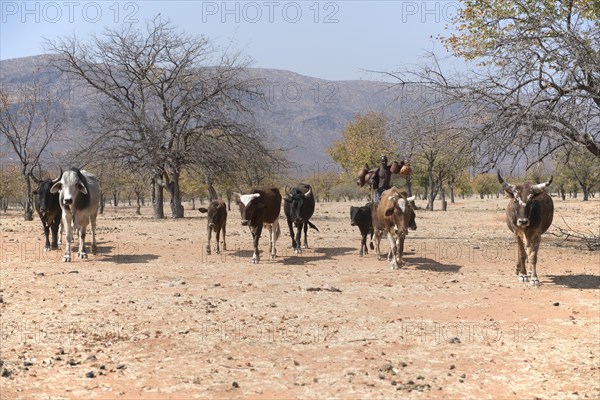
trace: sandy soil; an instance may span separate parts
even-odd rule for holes
[[[518,281],[514,273],[516,245],[504,222],[505,199],[469,199],[450,205],[448,212],[417,211],[418,230],[408,234],[404,267],[396,271],[372,254],[359,258],[359,229],[349,226],[349,203],[318,204],[313,221],[321,232],[309,232],[309,249],[295,256],[282,214],[278,258],[271,262],[264,252],[261,264],[251,265],[250,233],[240,225],[239,212],[229,212],[227,250],[221,255],[205,253],[206,216],[192,211],[187,219],[154,221],[148,208],[140,218],[129,208],[110,209],[98,219],[99,254],[63,264],[61,251],[43,252],[43,236],[39,222],[23,222],[15,213],[1,216],[0,325],[1,399],[120,398],[124,399],[241,398],[374,398],[506,399],[600,398],[600,255],[549,234],[543,236],[538,265],[541,286],[536,289]],[[552,233],[567,224],[574,230],[599,232],[600,201],[555,200],[556,212]],[[268,241],[264,232],[260,248],[267,250]]]

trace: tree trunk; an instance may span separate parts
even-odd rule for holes
[[[172,218],[184,218],[184,209],[182,205],[182,199],[179,182],[180,174],[177,168],[173,168],[173,170],[170,179],[166,174],[165,177],[166,185],[171,197],[170,202],[171,210],[172,214]]]
[[[118,192],[117,190],[113,190],[113,206],[116,207],[118,206]]]
[[[32,221],[33,219],[33,200],[31,188],[31,183],[30,176],[26,173],[24,173],[25,183],[27,196],[25,204],[24,216],[24,220],[27,221]]]
[[[589,188],[585,186],[587,185],[581,184],[583,195],[583,201],[588,201],[589,199]]]
[[[213,185],[213,181],[212,176],[208,175],[205,175],[205,182],[207,186],[209,196],[208,200],[210,202],[214,200],[218,199],[218,195]]]
[[[141,193],[138,191],[135,192],[136,196],[137,205],[136,210],[136,215],[141,215],[141,203],[142,205]]]
[[[164,210],[163,205],[164,197],[162,180],[161,176],[162,172],[160,172],[152,179],[153,193],[152,198],[153,196],[153,204],[154,218],[159,219],[164,219]]]
[[[428,166],[427,174],[428,178],[427,199],[428,203],[427,204],[426,209],[430,211],[433,211],[434,202],[436,193],[435,192],[435,187],[433,175],[433,169],[431,165]]]
[[[105,193],[103,192],[101,192],[100,197],[99,214],[103,214],[105,205]]]
[[[450,201],[453,205],[455,202],[454,186],[452,185],[449,186],[450,190]]]
[[[447,211],[447,204],[445,190],[445,189],[442,183],[440,186],[440,193],[442,205],[442,211]]]

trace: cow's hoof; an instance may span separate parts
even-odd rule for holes
[[[227,249],[225,245],[226,244],[223,244],[222,249],[223,251],[227,251]]]
[[[91,248],[91,253],[95,255],[97,252],[97,247],[96,245],[92,245]]]
[[[526,275],[519,275],[519,282],[528,282],[529,280],[528,276]]]
[[[309,248],[308,244],[305,243],[303,247],[304,249],[308,249]]]
[[[218,248],[216,251],[216,254],[221,254],[221,252]]]
[[[71,258],[70,255],[64,255],[63,258],[63,262],[71,262]]]
[[[209,255],[211,254],[211,250],[210,249],[206,249],[206,254]]]
[[[361,250],[359,253],[359,257],[363,257],[363,253]]]
[[[53,250],[49,247],[44,247],[44,251],[50,251]]]
[[[88,254],[83,252],[79,253],[78,254],[79,258],[83,259],[87,259],[88,258]]]
[[[252,264],[258,264],[259,262],[259,260],[257,259],[253,259],[252,262]]]
[[[538,287],[540,286],[540,282],[539,282],[538,278],[532,278],[531,283],[530,283],[532,287]]]
[[[300,253],[301,255],[302,251],[300,247],[294,249],[295,253],[299,255]],[[274,257],[275,256],[272,256],[272,260]]]

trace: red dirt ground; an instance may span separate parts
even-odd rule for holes
[[[206,216],[192,210],[184,220],[152,220],[148,208],[140,218],[129,208],[108,209],[98,220],[99,254],[63,264],[60,251],[44,252],[40,221],[23,222],[16,212],[1,216],[0,341],[0,395],[1,399],[99,399],[266,398],[565,399],[600,399],[600,254],[553,236],[559,226],[597,234],[600,223],[600,201],[555,200],[556,211],[553,228],[543,238],[538,260],[539,289],[519,282],[514,274],[516,244],[504,221],[505,199],[468,199],[449,206],[449,212],[417,210],[418,230],[408,234],[404,267],[396,271],[372,254],[359,258],[359,231],[349,225],[349,203],[318,203],[313,221],[321,232],[309,231],[309,249],[295,256],[282,214],[277,260],[268,260],[266,233],[261,240],[263,259],[259,265],[251,265],[250,236],[234,209],[228,216],[227,252],[205,255]]]

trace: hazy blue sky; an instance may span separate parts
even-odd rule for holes
[[[145,20],[159,13],[169,18],[181,29],[191,33],[208,35],[219,46],[228,46],[241,51],[253,59],[255,67],[287,69],[301,74],[333,80],[378,78],[364,70],[392,71],[406,65],[421,62],[425,51],[435,51],[442,55],[446,54],[436,36],[443,33],[460,5],[455,1],[196,1],[55,1],[45,2],[1,1],[0,59],[9,59],[43,53],[42,39],[74,34],[83,40],[91,33],[100,33],[105,27],[126,23],[143,24]],[[450,62],[461,70],[461,61]]]

